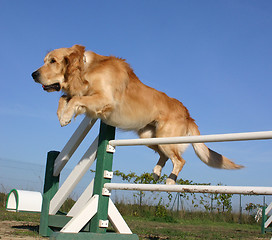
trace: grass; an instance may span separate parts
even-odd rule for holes
[[[165,222],[178,222],[182,221],[184,224],[192,222],[195,224],[211,224],[215,222],[230,223],[238,223],[241,221],[245,224],[256,224],[255,220],[253,216],[247,214],[243,214],[241,220],[239,214],[224,212],[226,213],[213,213],[202,211],[181,211],[177,212],[175,211],[171,211],[167,209],[162,205],[156,206],[144,205],[140,207],[139,205],[135,204],[126,204],[122,203],[116,203],[117,208],[118,208],[122,215],[129,216],[141,217],[150,220],[160,221]]]
[[[242,224],[222,222],[217,222],[209,220],[205,221],[197,219],[177,219],[173,222],[166,222],[161,219],[157,219],[160,221],[155,221],[155,218],[151,216],[147,217],[125,216],[125,219],[132,231],[138,235],[140,239],[162,240],[165,239],[270,239],[271,234],[261,235],[260,232],[260,226],[253,224]],[[0,209],[0,221],[8,220],[9,221],[19,221],[12,233],[13,235],[22,236],[31,236],[36,237],[38,236],[39,214],[27,213],[18,213],[6,212],[2,206]],[[25,221],[21,225],[20,221]]]
[[[263,236],[260,232],[260,225],[253,221],[251,216],[244,215],[242,220],[244,224],[238,224],[239,216],[234,214],[213,214],[202,212],[171,212],[162,206],[142,206],[141,208],[137,205],[128,205],[118,202],[117,207],[122,214],[133,233],[137,234],[141,240],[188,239],[188,240],[205,239],[270,239],[272,234],[268,233]],[[32,237],[32,239],[37,239],[40,214],[34,213],[17,213],[5,211],[4,203],[1,199],[5,200],[5,196],[3,197],[0,193],[0,225],[2,226],[3,221],[15,221],[19,223],[12,223],[11,231],[9,237],[16,236],[21,238]],[[63,210],[68,210],[74,202],[70,200],[64,205]]]
[[[6,211],[4,207],[2,205],[0,208],[0,221],[22,221],[39,223],[40,218],[40,214],[39,213],[35,213],[19,212],[21,213],[14,212],[10,212]]]
[[[138,234],[140,237],[140,239],[270,239],[271,234],[264,235],[260,234],[260,228],[258,225],[240,224],[234,223],[216,222],[212,222],[212,224],[192,220],[188,221],[179,221],[176,223],[169,223],[157,222],[148,220],[144,220],[138,217],[130,217],[125,218],[134,233]]]

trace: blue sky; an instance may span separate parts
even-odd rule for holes
[[[271,98],[272,80],[272,2],[268,0],[188,1],[180,0],[163,1],[159,0],[135,1],[0,1],[1,56],[0,61],[1,88],[0,101],[0,158],[11,163],[15,161],[44,165],[46,160],[46,153],[51,150],[61,150],[83,117],[78,118],[66,127],[60,127],[56,114],[58,99],[62,93],[48,93],[32,80],[31,73],[43,64],[43,58],[48,51],[62,47],[70,47],[75,44],[82,44],[88,49],[103,55],[113,55],[127,59],[140,79],[146,84],[166,93],[170,96],[178,99],[188,108],[203,134],[261,131],[271,130],[272,123]],[[270,182],[272,153],[271,141],[261,141],[226,143],[211,143],[207,145],[247,168],[236,171],[220,170],[209,168],[198,159],[191,148],[183,155],[187,162],[179,177],[199,182],[221,183],[231,185],[250,185],[269,186]],[[114,157],[114,169],[126,172],[133,171],[139,174],[152,171],[158,157],[149,149],[142,147],[119,147]],[[79,159],[97,133],[97,126],[88,136],[70,163],[71,168]],[[136,138],[135,134],[119,131],[116,138]],[[169,174],[173,166],[169,161],[163,172]],[[0,175],[7,171],[0,167]]]

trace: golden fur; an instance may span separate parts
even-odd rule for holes
[[[168,97],[165,93],[156,90],[143,84],[137,77],[130,66],[122,59],[111,56],[105,56],[99,55],[91,51],[85,51],[85,47],[79,45],[75,45],[70,48],[60,48],[48,53],[44,60],[44,65],[32,74],[35,81],[42,84],[45,91],[57,91],[62,90],[65,94],[60,99],[57,113],[61,126],[67,125],[71,120],[73,116],[84,113],[93,118],[99,118],[108,124],[126,130],[133,130],[137,132],[140,138],[161,137],[168,137],[192,135],[198,135],[200,134],[197,126],[184,105],[176,99]],[[177,177],[186,161],[180,155],[185,151],[187,144],[173,144],[169,145],[148,146],[160,154],[160,158],[153,171],[156,179],[161,175],[161,171],[169,157],[173,164],[173,170],[167,180],[167,184],[174,184]],[[237,169],[243,167],[234,163],[225,157],[207,148],[205,144],[201,143],[193,143],[193,148],[200,159],[209,166],[217,168],[232,169]]]

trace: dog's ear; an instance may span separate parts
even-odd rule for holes
[[[67,64],[71,63],[77,59],[79,60],[84,58],[83,57],[85,52],[85,47],[80,45],[75,45],[70,48],[68,48],[67,56],[65,57],[65,61]]]
[[[84,63],[83,59],[85,50],[85,46],[75,45],[69,49],[71,50],[69,53],[64,59],[66,64],[65,81],[66,82],[68,87],[67,91],[72,95],[77,94],[79,90],[80,91],[81,91],[86,88],[83,86],[86,82],[82,78],[82,71],[84,67]]]
[[[83,55],[85,51],[85,47],[81,45],[74,45],[74,47],[73,45],[71,49],[77,52],[81,55]]]

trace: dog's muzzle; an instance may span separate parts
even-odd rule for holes
[[[43,90],[48,92],[59,91],[61,90],[61,87],[59,83],[55,83],[48,85],[43,85],[42,83]],[[33,78],[36,83],[41,83],[40,80],[40,74],[38,70],[34,72],[33,71],[32,76]]]
[[[40,78],[40,74],[38,70],[32,73],[32,78],[33,78],[35,82],[40,83],[39,78]]]

